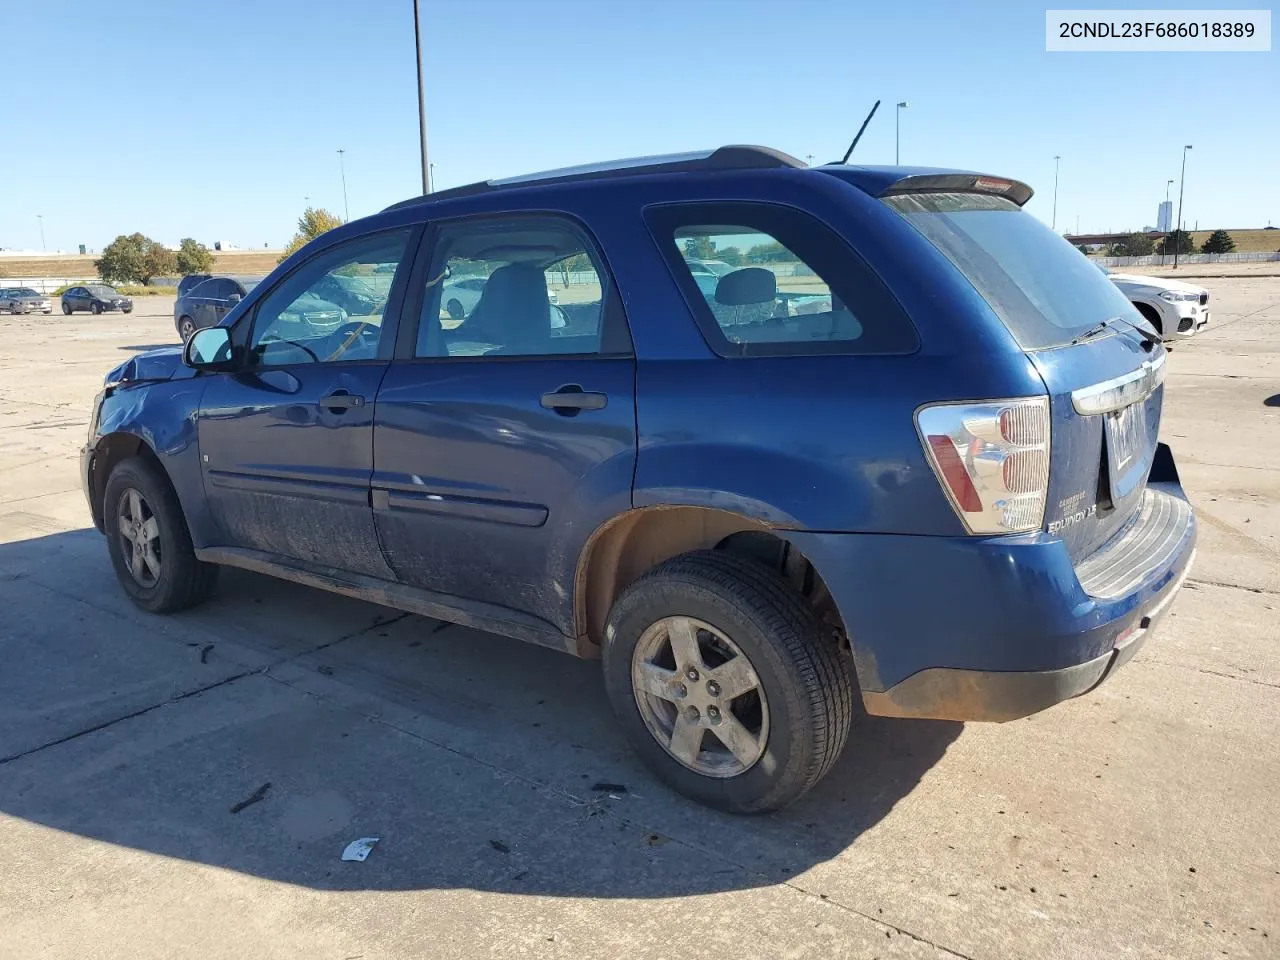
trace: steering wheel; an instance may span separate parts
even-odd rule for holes
[[[366,321],[351,321],[338,328],[331,336],[337,340],[339,344],[330,355],[328,359],[333,360],[344,354],[356,340],[366,341],[376,351],[378,338],[381,332],[381,328]]]

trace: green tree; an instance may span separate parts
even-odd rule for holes
[[[683,257],[688,260],[707,260],[716,258],[716,251],[714,243],[708,236],[688,237],[684,242]]]
[[[1077,248],[1083,255],[1088,256],[1090,252],[1087,246],[1083,244],[1078,244]]]
[[[780,243],[775,241],[769,243],[755,245],[749,248],[746,254],[747,261],[756,264],[791,260],[795,259],[794,255]]]
[[[1155,249],[1162,255],[1174,253],[1175,247],[1179,254],[1194,253],[1194,244],[1189,233],[1179,228],[1166,236]]]
[[[145,283],[153,277],[171,274],[176,270],[176,258],[173,252],[140,233],[120,235],[103,249],[102,257],[94,262],[101,278],[107,281]]]
[[[716,250],[716,258],[732,266],[739,266],[743,264],[745,260],[745,256],[742,250],[738,247],[734,246]]]
[[[1142,233],[1131,233],[1112,244],[1108,251],[1108,255],[1113,256],[1130,257],[1145,256],[1154,252],[1154,241],[1150,236]]]
[[[204,245],[191,238],[185,238],[180,241],[180,247],[176,256],[176,266],[177,272],[184,275],[188,274],[209,273],[214,265],[214,258],[210,250]]]
[[[1228,232],[1221,228],[1212,232],[1201,247],[1201,252],[1213,254],[1220,253],[1228,253],[1235,250],[1235,242]]]
[[[342,221],[333,214],[322,208],[308,207],[298,220],[297,231],[285,249],[280,259],[283,260],[315,238],[341,225]]]

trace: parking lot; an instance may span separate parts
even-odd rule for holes
[[[1280,276],[1203,279],[1214,295],[1212,326],[1171,353],[1161,439],[1171,444],[1202,525],[1195,569],[1158,634],[1123,671],[1096,692],[1022,721],[997,726],[862,718],[837,769],[799,804],[773,817],[737,818],[702,809],[662,788],[631,755],[614,725],[599,679],[599,664],[242,572],[225,570],[215,600],[178,617],[154,618],[135,609],[118,587],[80,491],[76,457],[103,373],[136,350],[175,341],[171,298],[139,298],[133,315],[0,317],[0,919],[0,956],[7,958],[174,957],[798,957],[1024,958],[1280,956]],[[380,838],[367,862],[341,862],[344,846],[360,837]]]

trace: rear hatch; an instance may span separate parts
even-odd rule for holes
[[[1010,200],[1013,190],[1001,190],[999,178],[973,178],[1000,192],[928,191],[917,180],[910,192],[890,193],[884,200],[922,233],[969,279],[1028,355],[1044,381],[1050,398],[1050,467],[1042,528],[1062,538],[1074,562],[1086,558],[1138,516],[1155,451],[1162,403],[1165,354],[1157,334],[1105,275],[1066,241]]]

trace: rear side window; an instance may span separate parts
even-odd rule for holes
[[[918,346],[917,334],[902,309],[873,271],[828,227],[797,209],[770,204],[741,202],[672,205],[648,208],[646,218],[673,269],[708,344],[722,356],[837,354],[900,354],[913,352]]]
[[[945,193],[891,195],[884,200],[938,248],[964,275],[989,304],[1025,351],[1063,345],[1100,322],[1121,319],[1143,326],[1146,322],[1114,284],[1062,237],[1006,198],[981,194]]]

